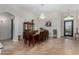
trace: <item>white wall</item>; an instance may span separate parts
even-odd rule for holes
[[[43,27],[48,30],[49,30],[49,36],[52,37],[53,37],[53,29],[57,29],[57,35],[59,39],[61,36],[64,36],[64,18],[68,16],[72,16],[73,18],[74,23],[72,24],[74,25],[73,28],[74,33],[73,34],[77,31],[76,30],[77,26],[79,29],[79,10],[72,10],[70,13],[70,15],[67,14],[70,12],[66,11],[62,10],[64,11],[58,12],[51,12],[50,14],[50,12],[46,14],[45,13],[46,17],[44,20],[39,19],[39,17],[36,18],[39,20],[35,20],[37,29],[39,27]],[[50,27],[46,27],[45,24],[45,22],[48,20],[50,20],[52,24],[52,26]]]
[[[19,17],[18,18],[19,14],[18,11],[12,8],[8,7],[6,6],[8,5],[0,5],[0,14],[4,12],[8,12],[14,15],[15,16],[14,23],[14,31],[13,36],[14,40],[17,40],[18,33],[18,29]]]
[[[53,29],[57,29],[57,33],[58,31],[57,36],[60,37],[61,36],[60,33],[61,35],[60,30],[61,30],[60,25],[61,22],[60,17],[60,13],[59,12],[56,12],[52,13],[47,13],[45,14],[46,18],[44,19],[40,19],[37,15],[37,19],[35,21],[35,28],[39,28],[42,27],[48,30],[49,30],[49,37],[53,37]],[[51,27],[46,27],[45,25],[46,21],[47,21],[50,20],[51,22]]]
[[[78,23],[79,19],[78,18],[77,19],[78,15],[76,12],[78,11],[74,10],[71,12],[70,11],[70,15],[68,15],[68,12],[63,12],[62,15],[62,21],[61,26],[62,24],[61,31],[62,29],[61,34],[62,37],[64,34],[64,18],[68,16],[71,16],[73,17],[73,35],[76,31],[77,26],[79,29],[79,25],[78,27],[79,23]]]
[[[23,33],[23,23],[25,21],[26,18],[28,20],[30,21],[31,19],[34,19],[34,22],[35,22],[35,29],[40,28],[40,27],[44,27],[45,29],[49,30],[49,35],[50,35],[50,37],[53,37],[53,29],[55,29],[56,28],[57,29],[57,35],[58,35],[58,37],[60,37],[63,36],[63,29],[64,27],[63,26],[64,24],[63,24],[64,18],[65,16],[67,16],[67,12],[62,11],[60,12],[60,11],[53,12],[52,10],[51,12],[45,13],[46,18],[44,20],[42,20],[39,18],[40,14],[37,13],[37,14],[30,12],[28,10],[25,10],[25,9],[16,6],[10,6],[10,7],[6,5],[3,5],[2,6],[0,5],[0,13],[2,13],[2,12],[8,12],[12,14],[15,16],[15,19],[14,19],[14,33],[13,33],[13,39],[14,41],[17,41],[18,38],[18,35],[21,35],[22,36]],[[77,19],[77,17],[76,17],[76,10],[75,11],[71,12],[71,15],[74,17],[74,32],[75,32],[75,28],[76,28],[76,26],[78,26],[79,25],[79,23],[78,23],[79,21],[76,20],[79,20],[79,19]],[[50,20],[52,24],[52,26],[51,27],[47,27],[45,26],[45,23],[47,20]],[[78,12],[78,15],[79,15],[79,12]],[[61,12],[63,12],[61,13]]]
[[[22,37],[23,31],[23,23],[25,20],[25,18],[32,19],[34,17],[31,15],[34,15],[29,12],[23,9],[21,11],[21,8],[20,8],[15,5],[10,6],[6,5],[0,5],[0,14],[4,12],[8,12],[12,14],[13,16],[14,14],[15,19],[14,17],[13,23],[14,21],[13,32],[13,41],[18,41],[18,35],[21,35]]]
[[[34,19],[35,25],[35,29],[42,27],[43,27],[48,30],[49,30],[49,36],[52,37],[53,37],[53,29],[57,29],[57,34],[58,38],[59,38],[64,35],[64,30],[63,32],[64,26],[64,17],[68,16],[68,12],[63,10],[62,11],[58,11],[45,13],[46,18],[43,20],[39,18],[39,17],[41,13],[40,14],[36,13],[38,14],[35,14],[31,12],[29,12],[25,10],[24,12],[23,10],[22,14],[19,13],[18,17],[19,15],[18,19],[19,18],[18,20],[20,19],[19,23],[18,27],[19,25],[18,29],[19,27],[19,31],[18,34],[22,35],[23,31],[23,23],[25,20],[25,18],[30,21],[32,19]],[[74,20],[74,34],[76,31],[76,27],[78,27],[79,29],[79,22],[78,24],[79,20],[79,17],[78,19],[79,14],[79,10],[73,10],[70,12],[70,16],[73,16]],[[50,27],[46,27],[45,24],[45,22],[48,20],[50,20],[52,24],[52,26]],[[77,15],[76,13],[77,11]],[[17,32],[17,31],[16,30],[16,32]],[[18,22],[18,21],[17,21],[17,22]]]

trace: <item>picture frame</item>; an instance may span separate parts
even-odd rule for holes
[[[46,21],[45,26],[50,27],[51,27],[51,22],[50,21]]]

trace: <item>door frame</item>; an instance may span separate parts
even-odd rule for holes
[[[13,19],[11,19],[11,38],[13,41]]]
[[[69,36],[73,37],[73,27],[74,29],[73,24],[73,20],[64,20],[64,36]],[[65,28],[66,23],[65,25],[65,23],[68,22],[72,22],[72,34],[70,35],[65,35],[65,30],[66,32]]]

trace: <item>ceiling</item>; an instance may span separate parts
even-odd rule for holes
[[[79,4],[43,4],[43,7],[42,4],[6,4],[8,5],[4,4],[2,5],[1,3],[0,7],[10,7],[20,11],[20,10],[23,11],[21,10],[26,11],[35,13],[39,13],[43,11],[43,12],[47,12],[60,11],[64,11],[62,10],[67,11],[68,9],[73,10],[78,10],[79,8]]]
[[[64,10],[71,9],[71,10],[74,9],[79,9],[79,4],[42,4],[44,5],[40,4],[23,4],[19,5],[16,5],[30,11],[36,12],[37,11],[42,11],[42,10],[47,12],[54,11]]]

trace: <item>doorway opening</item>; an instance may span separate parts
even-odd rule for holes
[[[64,23],[64,36],[69,36],[73,37],[73,20],[65,20]]]
[[[2,12],[4,13],[0,13],[0,40],[4,40],[9,39],[13,40],[13,33],[14,31],[13,29],[14,25],[13,27],[14,23],[14,17],[15,19],[14,15],[8,12]]]

